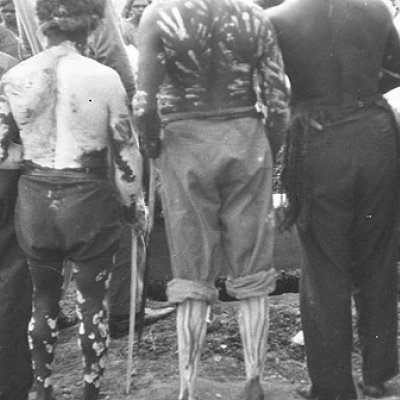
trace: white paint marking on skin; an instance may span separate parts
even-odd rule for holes
[[[172,37],[175,37],[175,33],[176,35],[178,31],[178,27],[177,25],[174,21],[165,11],[161,11],[160,14],[161,17],[164,23],[165,24],[166,24],[168,31]]]
[[[245,28],[247,33],[250,33],[251,31],[251,22],[249,13],[245,12],[242,15],[243,20],[245,24]]]
[[[159,26],[162,31],[163,32],[171,37],[173,37],[173,32],[167,24],[166,24],[162,21],[158,20],[160,21],[157,21],[157,25]]]
[[[194,71],[188,68],[180,62],[176,62],[175,64],[177,68],[181,70],[183,72],[187,74],[193,73]]]
[[[207,2],[203,0],[200,0],[198,3],[198,7],[204,11],[208,11],[208,9]]]
[[[260,26],[260,20],[258,18],[254,18],[252,22],[253,22],[254,30],[256,33],[257,34],[258,34]]]
[[[52,386],[52,382],[51,377],[47,377],[46,379],[45,377],[44,384],[44,388],[50,388],[48,387]]]
[[[46,321],[48,325],[52,330],[56,329],[56,319],[48,318],[47,317]]]
[[[234,14],[231,18],[232,23],[230,25],[234,24],[234,26],[239,27],[239,21],[238,19]]]
[[[189,36],[185,27],[185,25],[181,15],[178,8],[177,7],[173,7],[172,9],[172,13],[174,16],[176,21],[177,29],[176,33],[179,39],[183,41],[183,40],[188,38]]]
[[[199,60],[198,60],[196,55],[194,51],[193,50],[189,50],[188,53],[189,58],[191,59],[196,66],[198,70],[201,70],[201,66]]]

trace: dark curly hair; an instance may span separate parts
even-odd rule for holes
[[[14,5],[13,0],[0,0],[0,7],[4,7],[8,5]]]
[[[48,36],[52,34],[59,34],[61,33],[68,34],[79,31],[88,33],[96,29],[100,21],[104,16],[106,0],[37,0],[36,9],[37,15],[40,21],[44,26],[43,33]]]

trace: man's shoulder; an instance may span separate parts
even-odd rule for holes
[[[111,81],[120,80],[119,74],[112,68],[93,59],[85,56],[80,56],[79,65],[81,68],[82,73],[86,74],[93,77],[102,77]]]
[[[347,18],[352,19],[356,16],[360,19],[371,17],[376,21],[380,20],[384,22],[391,19],[389,7],[385,4],[384,0],[346,0],[346,2],[337,2],[333,0],[328,0],[328,2],[316,2],[313,0],[285,0],[282,4],[268,9],[264,11],[265,16],[275,25],[280,25],[280,23],[307,23],[306,18],[315,18],[319,15],[322,18],[324,11],[320,12],[325,8],[325,12],[335,12],[335,9],[344,14]]]
[[[9,71],[6,75],[10,78],[16,78],[19,76],[24,76],[29,73],[29,75],[41,71],[45,72],[55,68],[57,55],[50,49],[41,52],[21,62]],[[107,79],[112,79],[118,75],[113,69],[90,58],[76,53],[72,53],[63,57],[64,61],[72,65],[75,74],[91,76],[100,75]]]
[[[156,16],[160,13],[158,12],[169,10],[174,6],[178,5],[183,2],[175,0],[155,0],[148,6],[145,8],[142,18],[147,15],[147,19],[149,16]]]
[[[20,62],[13,68],[7,72],[6,77],[9,79],[15,79],[21,76],[22,77],[26,76],[29,73],[35,73],[38,69],[42,69],[46,67],[46,62],[48,58],[46,54],[47,50],[39,53],[25,60]]]

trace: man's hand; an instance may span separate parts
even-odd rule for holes
[[[154,159],[159,157],[161,150],[161,142],[160,137],[161,125],[161,121],[159,116],[157,110],[145,112],[138,116],[138,123],[140,135],[143,141],[145,148],[148,157]]]
[[[0,169],[19,169],[22,159],[22,146],[18,144],[12,142],[8,148],[8,152],[4,151],[0,148]]]
[[[131,226],[131,227],[135,232],[138,236],[145,233],[147,228],[147,215],[146,211],[144,207],[137,207],[135,204],[128,208],[129,207],[123,206],[123,217],[126,223]]]

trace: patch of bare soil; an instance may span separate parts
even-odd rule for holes
[[[179,381],[175,318],[175,313],[165,319],[145,328],[140,349],[135,353],[132,374],[133,389],[129,395],[125,395],[126,369],[126,359],[128,343],[127,338],[111,341],[106,372],[102,385],[102,399],[117,400],[177,400]],[[244,366],[239,331],[236,318],[237,302],[221,302],[213,307],[203,350],[198,383],[199,400],[221,399],[226,400],[240,399],[240,392],[243,386]],[[271,318],[266,367],[264,377],[264,387],[267,399],[285,400],[298,399],[295,394],[295,387],[308,381],[304,348],[291,342],[292,337],[301,330],[300,314],[297,294],[285,294],[278,296],[271,296]],[[54,376],[57,399],[70,400],[80,399],[81,377],[81,365],[80,354],[77,348],[77,327],[64,331],[60,334],[54,371]],[[74,300],[72,287],[64,300],[64,307],[68,312],[72,312]],[[354,354],[355,376],[360,376],[360,358],[358,346],[355,342]],[[395,381],[391,386],[391,396],[386,399],[400,399],[392,395],[399,392],[400,386]]]

